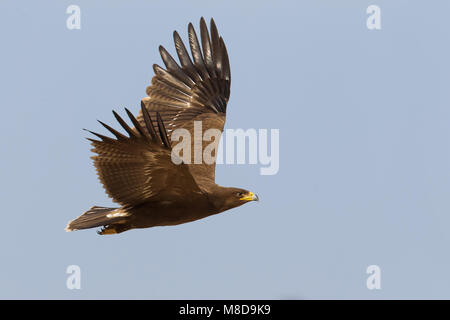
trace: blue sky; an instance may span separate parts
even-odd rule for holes
[[[450,298],[450,259],[448,253],[450,214],[450,84],[448,2],[376,1],[260,1],[135,1],[1,1],[0,6],[0,76],[2,123],[0,130],[0,189],[2,210],[0,298],[56,298],[193,299],[197,298],[308,299]],[[96,119],[114,124],[111,110],[126,107],[136,113],[153,74],[152,63],[161,63],[157,47],[162,44],[173,54],[172,31],[177,29],[185,40],[189,21],[197,27],[200,16],[213,17],[228,47],[232,72],[231,100],[228,107],[227,128],[280,129],[280,171],[274,176],[260,176],[259,165],[220,165],[215,176],[220,185],[242,187],[257,192],[261,201],[186,225],[131,231],[117,236],[99,237],[94,230],[64,233],[66,223],[93,205],[111,205],[95,175],[84,128],[101,131]],[[81,6],[81,30],[67,30],[65,9],[72,3]],[[381,30],[366,29],[366,8],[374,3],[381,8]],[[66,289],[66,267],[75,264],[81,267],[81,290]],[[366,289],[366,267],[377,264],[381,270],[381,290]]]

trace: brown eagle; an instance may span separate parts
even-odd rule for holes
[[[220,35],[212,18],[210,25],[210,34],[203,18],[200,19],[200,43],[192,24],[188,26],[189,43],[192,60],[177,31],[173,33],[176,50],[180,64],[160,45],[159,50],[166,69],[155,64],[153,68],[155,73],[151,85],[147,89],[148,97],[141,100],[141,111],[136,119],[129,110],[125,109],[132,124],[131,128],[114,110],[114,116],[128,135],[123,134],[104,123],[99,121],[116,138],[112,138],[89,131],[101,140],[90,139],[95,154],[92,158],[100,180],[108,195],[121,207],[113,208],[95,206],[67,224],[66,231],[70,231],[98,227],[102,227],[98,234],[114,234],[137,228],[176,225],[204,218],[258,199],[254,193],[243,189],[218,186],[215,182],[215,161],[218,139],[212,141],[191,142],[192,150],[199,147],[205,148],[207,144],[213,144],[212,161],[203,161],[197,163],[182,161],[172,152],[171,134],[178,129],[185,129],[191,136],[195,135],[195,122],[201,122],[201,137],[208,129],[217,129],[222,133],[225,123],[227,103],[229,99],[231,78],[228,54],[223,39]]]

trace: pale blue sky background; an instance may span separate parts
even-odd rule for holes
[[[4,1],[0,1],[0,86],[1,90],[0,163],[1,227],[0,298],[146,298],[276,298],[312,299],[317,298],[450,298],[450,65],[449,1],[264,1],[64,1]],[[228,47],[232,70],[232,86],[227,128],[280,128],[280,170],[277,176],[259,176],[259,166],[219,166],[216,177],[219,184],[245,187],[258,193],[262,200],[210,218],[181,226],[130,231],[114,237],[99,237],[94,230],[64,233],[65,223],[93,205],[111,205],[95,175],[84,128],[101,130],[96,118],[113,124],[111,110],[127,107],[136,112],[153,74],[152,63],[161,63],[157,48],[161,43],[173,53],[172,32],[176,28],[185,40],[188,21],[198,26],[199,17],[214,17]],[[69,31],[66,27],[66,7],[77,3],[82,9],[82,30]],[[369,291],[366,287],[366,267],[374,263],[382,267],[381,291]],[[381,7],[382,31],[369,31],[366,27],[366,8],[373,3]],[[82,269],[82,290],[66,289],[66,266],[77,263]]]

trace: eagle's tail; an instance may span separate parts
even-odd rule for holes
[[[127,217],[129,214],[124,210],[120,208],[110,208],[104,207],[94,206],[80,216],[73,220],[69,222],[65,229],[67,232],[72,231],[97,227],[102,226],[107,226],[114,223],[119,223],[124,222],[124,217]],[[101,232],[109,228],[107,227]],[[103,235],[108,233],[104,232]]]

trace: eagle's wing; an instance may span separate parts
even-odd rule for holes
[[[117,120],[125,130],[129,136],[124,135],[102,122],[99,122],[114,135],[115,139],[93,132],[100,140],[88,139],[92,142],[93,150],[97,155],[92,157],[100,180],[109,196],[115,201],[124,206],[136,205],[147,201],[171,200],[175,201],[182,196],[194,197],[203,195],[185,164],[181,163],[177,165],[178,159],[172,159],[171,152],[171,146],[161,117],[157,114],[156,129],[159,133],[155,131],[154,123],[147,111],[143,108],[143,126],[135,118],[127,109],[127,113],[135,128],[131,129],[117,113],[113,112]]]
[[[180,61],[180,66],[164,48],[160,45],[160,53],[166,69],[154,64],[155,75],[152,79],[152,84],[146,89],[149,97],[142,99],[143,103],[153,117],[158,111],[165,124],[170,138],[174,130],[181,128],[187,129],[191,133],[192,151],[191,157],[194,152],[194,121],[201,121],[202,129],[201,135],[208,129],[217,129],[222,133],[225,122],[226,108],[230,93],[231,76],[228,55],[223,39],[219,35],[213,19],[210,24],[211,36],[209,33],[203,17],[200,22],[201,40],[201,47],[192,23],[188,25],[189,43],[193,60],[189,55],[186,48],[177,32],[174,32],[174,38],[177,54]],[[197,182],[200,186],[206,183],[214,183],[216,153],[212,152],[212,161],[204,162],[200,164],[189,164],[189,169]],[[216,148],[220,140],[214,141],[204,141],[202,149],[213,143]],[[142,111],[137,118],[139,122],[143,124],[143,116]]]

